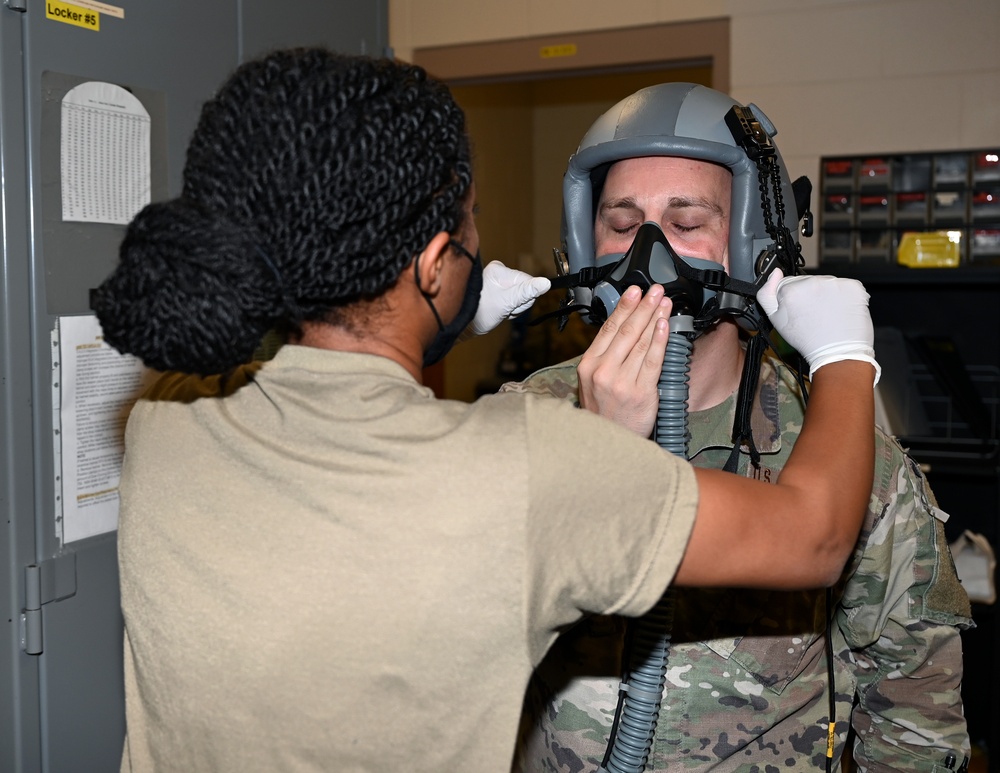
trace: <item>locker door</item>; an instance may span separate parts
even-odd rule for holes
[[[54,0],[8,0],[0,10],[0,227],[3,231],[0,264],[0,494],[0,590],[6,627],[0,642],[0,770],[15,773],[117,771],[124,727],[120,616],[114,530],[67,542],[57,519],[62,503],[58,399],[54,392],[52,334],[60,318],[89,314],[89,292],[112,270],[125,225],[62,219],[60,152],[60,107],[63,97],[78,84],[97,81],[124,88],[140,101],[150,117],[150,177],[153,201],[175,196],[180,190],[185,148],[203,102],[238,63],[272,47],[319,43],[348,52],[383,53],[387,43],[386,2],[305,0],[265,3],[260,0],[108,0],[103,11]]]
[[[14,761],[0,760],[0,769],[18,771],[116,771],[124,728],[120,617],[114,531],[75,541],[63,541],[56,520],[61,499],[58,425],[54,412],[51,333],[60,317],[89,314],[89,292],[113,269],[124,225],[62,220],[60,155],[62,98],[76,85],[93,81],[110,83],[133,92],[149,110],[152,196],[159,200],[179,191],[184,147],[203,101],[238,59],[238,40],[235,4],[190,0],[117,2],[123,18],[49,0],[26,2],[24,12],[3,9],[4,40],[19,30],[21,46],[3,50],[3,67],[20,70],[20,144],[13,137],[14,110],[4,110],[3,120],[12,130],[12,142],[3,144],[4,163],[13,173],[4,177],[4,197],[24,212],[7,218],[6,257],[13,273],[7,292],[9,334],[19,336],[18,359],[6,362],[8,383],[15,387],[21,403],[12,409],[13,434],[4,438],[11,444],[18,508],[13,512],[20,549],[12,569],[26,631],[15,654],[17,682],[12,697],[20,725],[13,736]]]

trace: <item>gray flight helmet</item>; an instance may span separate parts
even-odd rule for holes
[[[728,256],[730,277],[750,282],[758,278],[755,266],[761,253],[775,246],[765,224],[757,166],[737,143],[725,121],[726,114],[739,103],[723,93],[701,85],[677,82],[643,88],[616,104],[593,123],[569,161],[563,184],[562,249],[566,256],[570,274],[598,264],[594,242],[595,209],[609,166],[619,160],[647,156],[673,156],[708,161],[726,166],[733,174]],[[776,149],[786,225],[794,234],[798,218],[793,189],[784,163]],[[770,138],[777,133],[772,123],[755,104],[747,105]],[[577,287],[572,290],[574,303],[590,305],[593,293],[589,288]],[[772,200],[772,217],[777,217]]]

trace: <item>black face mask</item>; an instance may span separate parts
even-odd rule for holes
[[[454,240],[450,240],[449,244],[472,262],[472,267],[461,306],[455,317],[448,325],[444,325],[430,297],[420,289],[431,309],[438,323],[439,331],[424,354],[423,366],[427,367],[437,363],[450,351],[459,336],[472,321],[478,308],[483,283],[482,276],[483,269],[479,252],[474,256],[460,244]]]

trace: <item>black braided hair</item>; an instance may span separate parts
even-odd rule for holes
[[[296,328],[300,322],[320,320],[358,300],[375,298],[390,287],[413,257],[439,231],[456,231],[462,223],[464,198],[471,184],[471,158],[463,114],[446,87],[413,65],[310,48],[282,50],[241,66],[204,107],[187,152],[181,197],[145,207],[129,225],[120,250],[120,264],[96,292],[94,307],[108,343],[158,369],[207,374],[218,373],[247,360],[265,332],[275,327]]]

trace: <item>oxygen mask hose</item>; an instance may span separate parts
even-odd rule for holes
[[[598,773],[642,773],[651,752],[663,698],[674,611],[674,592],[668,590],[649,613],[629,623],[628,669],[621,682],[619,703],[611,733],[611,740]],[[671,317],[671,327],[659,384],[659,406],[655,434],[657,443],[667,451],[686,459],[688,452],[688,387],[693,335],[693,318],[687,314]]]
[[[655,433],[656,442],[664,449],[684,459],[688,459],[688,420],[689,375],[693,346],[693,318],[687,315],[679,315],[670,318],[670,332],[658,387],[659,403]]]

